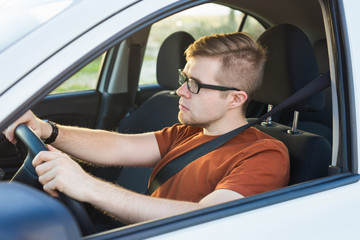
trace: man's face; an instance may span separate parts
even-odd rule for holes
[[[194,94],[189,91],[185,82],[181,87],[178,88],[177,93],[180,97],[179,106],[179,112],[178,117],[180,122],[186,125],[198,126],[206,128],[220,124],[223,117],[226,112],[226,99],[221,96],[221,91],[209,89],[201,88],[198,94]],[[222,64],[217,59],[205,57],[191,57],[188,61],[183,71],[188,78],[194,79],[203,84],[220,85],[215,79],[216,74]]]

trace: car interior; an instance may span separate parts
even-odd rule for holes
[[[322,74],[329,71],[329,63],[336,61],[329,58],[325,28],[321,4],[313,0],[274,0],[270,1],[252,0],[220,0],[202,5],[196,2],[184,4],[179,12],[173,14],[169,11],[160,14],[156,20],[152,20],[124,40],[116,44],[100,55],[90,57],[78,66],[80,73],[90,65],[99,62],[94,75],[84,75],[81,80],[95,82],[90,89],[71,90],[59,93],[51,93],[31,108],[40,118],[51,120],[60,124],[110,130],[128,134],[156,131],[168,126],[178,123],[178,97],[174,91],[179,87],[177,71],[185,66],[184,51],[193,41],[204,35],[219,32],[245,31],[251,34],[267,49],[268,57],[266,64],[263,84],[247,109],[247,118],[252,121],[282,102]],[[285,143],[290,152],[291,174],[289,186],[315,182],[325,178],[349,171],[350,166],[342,161],[337,161],[337,153],[339,149],[339,139],[333,139],[334,131],[341,131],[333,126],[333,120],[337,118],[336,111],[336,89],[330,87],[273,115],[255,127]],[[107,167],[83,165],[85,169],[94,175],[139,193],[145,193],[152,168],[141,167]],[[1,136],[0,143],[0,168],[5,172],[4,181],[10,180],[22,163],[25,152],[20,143],[15,148]],[[94,222],[105,222],[101,229],[109,229],[123,225],[114,219],[89,206],[85,206]],[[204,16],[216,18],[212,27],[203,25],[211,23]],[[59,88],[71,81],[72,77],[66,81]],[[220,9],[226,15],[219,16]],[[155,38],[159,45],[154,45]],[[200,22],[201,17],[206,20]],[[198,27],[190,29],[193,25]]]

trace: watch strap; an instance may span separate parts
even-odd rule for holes
[[[58,133],[59,131],[57,126],[56,123],[53,122],[48,120],[43,120],[43,121],[48,123],[52,127],[52,131],[50,136],[46,139],[44,141],[45,144],[49,144],[53,143],[56,139],[58,135]]]

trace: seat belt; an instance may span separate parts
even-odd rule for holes
[[[257,119],[249,123],[231,131],[201,145],[181,155],[164,166],[155,176],[153,180],[152,180],[146,193],[147,195],[151,195],[154,192],[165,182],[189,164],[195,160],[199,158],[221,146],[234,137],[246,129],[262,121],[268,117],[309,97],[318,92],[330,86],[330,73],[326,72],[315,79],[302,88],[285,100],[279,104],[270,111],[266,113]]]

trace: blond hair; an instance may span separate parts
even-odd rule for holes
[[[257,89],[261,86],[263,77],[264,67],[266,59],[266,50],[259,44],[248,34],[240,32],[235,33],[225,34],[214,34],[200,38],[188,47],[185,52],[187,61],[190,58],[198,56],[205,57],[210,57],[219,59],[222,64],[221,69],[217,74],[216,78],[217,82],[222,85],[239,89],[246,92],[248,96],[248,98],[244,105],[243,109],[244,113],[249,102],[253,97]]]

